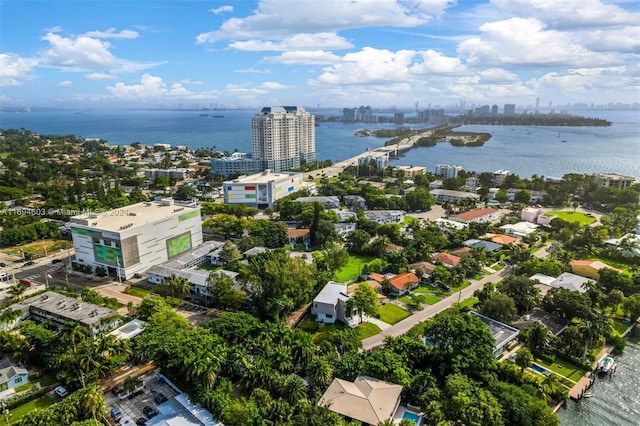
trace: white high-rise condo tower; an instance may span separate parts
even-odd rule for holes
[[[315,117],[301,107],[291,106],[279,106],[277,107],[266,107],[252,118],[252,150],[253,158],[262,161],[262,169],[269,169],[275,172],[300,168],[302,161],[308,162],[316,160],[315,141]]]

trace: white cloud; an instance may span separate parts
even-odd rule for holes
[[[597,53],[589,50],[583,46],[569,34],[553,30],[546,30],[543,23],[534,18],[512,18],[502,21],[487,23],[480,27],[481,35],[467,40],[459,44],[458,49],[459,56],[466,60],[468,65],[479,66],[516,66],[520,67],[595,66],[620,64],[622,60],[617,55]]]
[[[111,46],[109,42],[102,41],[85,36],[80,36],[73,38],[66,38],[53,33],[49,33],[41,38],[50,43],[50,48],[44,52],[42,59],[43,65],[73,69],[115,69],[120,67],[119,60],[108,50]]]
[[[12,53],[0,53],[0,87],[15,86],[19,86],[23,84],[24,80],[34,79],[35,77],[32,73],[37,64],[37,60],[23,57]]]
[[[43,29],[43,31],[49,33],[56,33],[61,32],[63,31],[63,27],[59,25],[52,27]]]
[[[422,57],[422,62],[411,66],[409,70],[412,74],[422,74],[426,75],[433,74],[446,74],[450,75],[459,74],[463,74],[468,72],[466,66],[462,64],[459,58],[448,57],[441,53],[432,50],[428,50],[418,54]]]
[[[271,74],[271,71],[269,70],[260,70],[252,68],[248,68],[246,69],[242,69],[234,70],[235,73],[246,73],[265,74]]]
[[[179,82],[182,84],[197,85],[201,85],[204,84],[200,81],[193,81],[188,79],[184,79]]]
[[[358,84],[378,84],[384,82],[401,82],[409,79],[408,67],[412,64],[416,52],[409,50],[401,50],[394,52],[384,49],[377,49],[370,47],[365,47],[361,51],[347,54],[343,57],[341,63],[325,68],[320,76],[315,80],[310,80],[311,85]]]
[[[68,87],[72,85],[73,84],[72,81],[68,80],[64,80],[66,81],[60,81],[62,82],[58,83],[58,86],[64,87]]]
[[[229,5],[224,5],[214,9],[210,9],[209,12],[218,15],[218,14],[227,13],[233,12],[234,9],[233,6]]]
[[[337,63],[341,61],[340,57],[330,52],[322,51],[293,51],[291,52],[284,52],[280,55],[276,56],[265,57],[263,61],[272,63],[276,63],[290,65],[323,65]]]
[[[604,51],[624,53],[640,53],[640,28],[631,26],[613,29],[599,29],[577,33],[585,46],[594,51]]]
[[[166,97],[171,97],[175,95],[184,96],[192,93],[188,91],[179,83],[173,84],[169,90],[161,77],[153,76],[149,74],[145,74],[141,77],[140,84],[127,85],[121,81],[106,89],[119,99],[152,99]]]
[[[92,73],[85,75],[85,79],[86,78],[90,80],[115,80],[117,77],[114,75],[104,73],[94,72],[96,73]]]
[[[264,82],[258,86],[262,89],[273,90],[281,90],[289,88],[289,86],[281,84],[282,83],[272,82]]]
[[[540,20],[555,28],[600,28],[608,26],[637,25],[640,20],[640,14],[628,11],[613,4],[606,4],[598,0],[563,0],[559,1],[549,0],[491,0],[492,4],[499,9],[513,14],[520,17],[532,17]]]
[[[330,33],[346,29],[369,27],[411,27],[423,24],[442,14],[445,9],[455,2],[447,0],[378,0],[374,2],[367,0],[353,0],[349,1],[339,0],[309,1],[289,0],[261,0],[252,14],[245,18],[232,18],[224,22],[219,29],[197,35],[196,43],[215,42],[222,40],[277,39],[300,33]]]
[[[345,49],[353,47],[352,43],[334,33],[320,33],[312,34],[304,33],[284,38],[278,41],[254,40],[231,42],[228,48],[245,51],[288,51],[311,50],[338,49]]]
[[[516,74],[503,69],[497,68],[492,68],[484,70],[477,72],[481,82],[489,84],[507,84],[511,83],[520,82],[520,77]]]
[[[103,38],[126,39],[135,39],[139,37],[139,33],[135,31],[131,30],[121,30],[120,32],[116,32],[116,29],[112,27],[104,31],[91,31],[84,34],[85,36],[90,37],[103,39]]]

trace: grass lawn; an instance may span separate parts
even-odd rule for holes
[[[417,222],[418,220],[419,219],[409,216],[404,216],[404,220],[403,223],[404,225],[408,225],[414,222]]]
[[[423,303],[430,305],[436,304],[437,303],[442,300],[441,298],[435,295],[429,294],[425,294],[424,296],[424,300],[425,299]]]
[[[565,211],[552,211],[545,214],[545,216],[556,215],[560,219],[570,222],[578,222],[581,226],[585,226],[590,224],[596,221],[594,217],[587,216],[586,214],[581,212]]]
[[[33,253],[42,257],[46,250],[47,255],[51,255],[55,253],[56,255],[60,254],[60,250],[72,245],[68,240],[53,240],[47,239],[43,240],[39,239],[30,243],[26,243],[19,247],[15,246],[3,248],[1,251],[5,253],[20,256],[20,250]]]
[[[479,302],[479,299],[475,298],[476,297],[471,297],[460,302],[459,306],[466,307],[472,307]]]
[[[536,359],[535,362],[540,365],[565,377],[566,377],[575,382],[578,382],[587,372],[587,371],[576,365],[564,360],[556,360],[556,362],[549,364],[541,360]]]
[[[363,266],[367,263],[371,262],[376,257],[369,256],[349,255],[348,264],[336,272],[336,280],[339,282],[346,282],[357,278],[361,274]]]
[[[135,286],[129,286],[125,289],[124,293],[126,294],[143,298],[150,294],[152,292],[151,291],[144,288],[139,287]]]
[[[505,268],[504,267],[504,266],[498,263],[496,263],[492,265],[489,267],[495,271],[500,271]]]
[[[46,387],[52,385],[57,382],[57,380],[53,375],[47,374],[46,374],[35,380],[34,379],[34,383],[40,383],[41,387]]]
[[[4,416],[0,416],[0,425],[6,425],[15,424],[19,422],[21,418],[30,412],[40,408],[44,408],[51,405],[55,402],[52,398],[47,395],[43,395],[42,397],[19,406],[10,411],[11,416],[9,422],[7,423]]]
[[[198,270],[202,270],[215,271],[222,270],[223,268],[222,266],[218,265],[207,264],[203,264],[194,269]]]
[[[461,285],[457,287],[453,287],[452,292],[453,293],[458,292],[467,287],[471,284],[470,283],[468,280],[465,280],[462,285]]]
[[[375,335],[381,332],[381,330],[377,325],[370,323],[363,323],[358,326],[357,329],[359,333],[359,336],[361,340]]]
[[[633,324],[627,323],[622,323],[624,322],[618,319],[614,319],[611,321],[614,330],[614,334],[621,335]]]
[[[449,293],[442,289],[437,287],[433,287],[426,285],[419,287],[412,291],[412,293],[416,293],[420,294],[424,293],[428,294],[441,295],[446,296],[444,295],[449,295]]]
[[[410,316],[410,312],[392,303],[386,303],[385,305],[379,306],[378,311],[380,320],[387,323],[392,325]]]

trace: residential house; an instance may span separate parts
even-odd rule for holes
[[[550,212],[546,212],[548,213],[540,214],[537,218],[537,224],[545,226],[549,226],[550,224],[553,219],[557,218],[557,215]]]
[[[454,231],[464,229],[469,227],[468,223],[458,222],[449,219],[438,218],[434,222],[442,231],[446,233],[450,233]]]
[[[451,251],[450,254],[457,256],[461,258],[468,257],[472,256],[472,248],[468,247],[461,247]]]
[[[534,309],[511,323],[516,328],[521,330],[536,322],[545,326],[552,335],[558,336],[571,324],[571,319],[563,318],[548,313],[540,308],[534,308]]]
[[[423,275],[422,279],[430,279],[431,275],[437,266],[429,262],[423,261],[419,262],[413,263],[408,265],[408,268],[415,273],[418,269],[422,270]]]
[[[481,240],[475,239],[470,239],[463,242],[463,246],[464,245],[471,248],[480,248],[488,252],[493,252],[501,249],[503,245],[490,241]]]
[[[389,279],[391,291],[401,296],[405,294],[418,287],[420,279],[413,273],[401,273]]]
[[[341,238],[344,238],[350,233],[357,229],[357,224],[354,222],[347,222],[345,223],[338,223],[334,224],[335,229],[338,234]]]
[[[536,232],[539,227],[539,225],[525,221],[514,224],[509,224],[501,226],[500,228],[505,234],[517,237],[524,237]]]
[[[532,223],[537,223],[537,217],[544,214],[544,210],[540,208],[526,207],[522,209],[521,214],[521,220],[526,221]]]
[[[630,257],[640,257],[640,234],[630,233],[625,235],[621,238],[617,238],[609,239],[605,241],[605,247],[609,249],[618,250],[623,256]]]
[[[487,326],[493,337],[495,342],[494,350],[493,352],[494,356],[499,356],[502,352],[505,346],[518,337],[519,330],[515,328],[480,314],[474,311],[470,311],[469,314],[477,317],[483,321]]]
[[[311,243],[311,235],[309,229],[287,229],[287,238],[288,242],[294,249],[297,244],[303,244],[308,250]]]
[[[442,188],[444,185],[443,181],[441,180],[436,180],[429,182],[428,186],[430,190],[434,190]],[[436,200],[437,202],[437,199]]]
[[[28,373],[27,369],[21,365],[14,362],[8,358],[4,358],[0,360],[0,392],[8,389],[12,389],[29,382]]]
[[[591,278],[595,280],[599,280],[599,274],[600,270],[605,269],[609,269],[615,271],[619,273],[623,273],[624,271],[620,269],[611,266],[607,264],[600,261],[586,260],[574,260],[570,262],[570,265],[573,273],[585,277]]]
[[[329,281],[313,300],[311,308],[311,314],[316,316],[316,321],[331,324],[338,320],[352,327],[356,327],[358,324],[357,319],[351,317],[350,312],[347,313],[346,304],[350,297],[347,291],[347,287],[345,284]]]
[[[454,267],[460,264],[461,258],[457,256],[447,253],[437,253],[432,256],[432,261],[438,261],[442,263],[446,267]]]
[[[514,237],[502,234],[487,234],[487,236],[491,242],[493,242],[497,244],[506,245],[512,244],[515,245],[521,245],[526,246],[526,244],[522,243],[519,239]]]
[[[480,223],[487,223],[492,222],[500,218],[500,214],[496,209],[490,208],[484,208],[482,209],[476,209],[465,212],[460,214],[454,215],[449,217],[450,220],[465,223],[469,223],[473,222]]]
[[[365,209],[367,208],[365,199],[362,196],[358,195],[348,195],[344,197],[344,201],[347,206],[353,209]]]
[[[357,214],[353,211],[349,210],[333,209],[337,216],[339,221],[342,222],[357,221]]]
[[[400,224],[404,222],[404,216],[405,212],[398,210],[369,210],[364,212],[365,218],[374,222],[380,225],[385,224]]]
[[[541,295],[544,296],[552,288],[564,288],[572,291],[576,291],[584,294],[586,291],[584,284],[592,280],[588,278],[573,274],[573,273],[566,272],[555,278],[542,274],[536,274],[528,278],[540,282],[535,287],[541,289]]]
[[[296,202],[305,203],[312,203],[317,202],[321,204],[325,209],[332,209],[340,207],[340,201],[338,197],[334,196],[312,196],[308,197],[300,197],[295,200]]]
[[[422,175],[426,173],[425,167],[413,166],[395,166],[392,172],[393,176],[397,177],[401,172],[405,179],[412,179],[419,175]]]
[[[339,414],[350,420],[356,420],[371,426],[375,426],[389,419],[393,419],[395,414],[399,407],[401,394],[403,387],[392,383],[365,376],[359,376],[352,382],[341,379],[335,378],[320,399],[317,405]]]

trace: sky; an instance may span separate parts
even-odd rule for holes
[[[420,109],[437,106],[506,103],[531,106],[538,97],[542,106],[575,103],[640,102],[640,0],[265,0],[181,1],[0,0],[0,106],[29,106],[107,108],[176,106],[255,107],[270,105],[413,107],[418,103]]]

